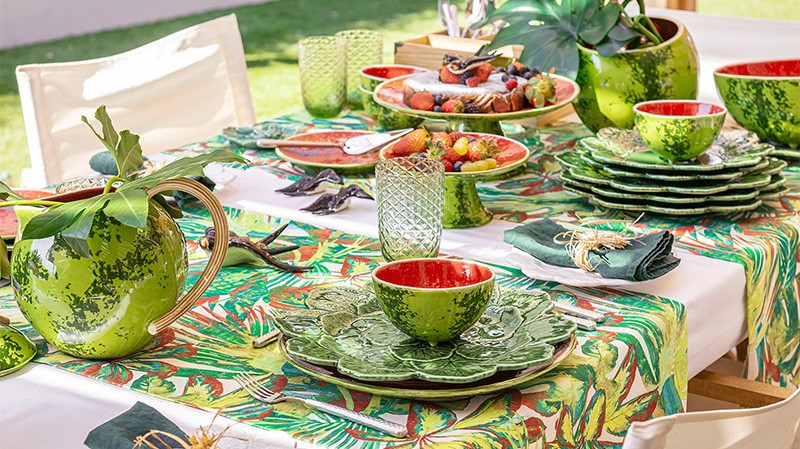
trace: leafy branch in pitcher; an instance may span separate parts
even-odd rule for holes
[[[87,240],[97,214],[101,212],[106,216],[128,226],[142,229],[146,227],[148,213],[151,207],[160,207],[176,219],[182,216],[181,211],[169,205],[164,197],[159,194],[149,197],[147,190],[167,180],[190,176],[203,176],[203,168],[211,162],[232,163],[248,163],[245,159],[229,151],[220,150],[198,156],[180,159],[165,166],[156,172],[146,176],[140,176],[138,171],[143,165],[142,150],[138,136],[128,130],[116,131],[104,105],[96,110],[94,117],[101,123],[101,136],[84,115],[82,119],[112,155],[118,169],[118,175],[109,179],[102,194],[86,199],[65,203],[42,200],[27,200],[14,193],[8,186],[0,181],[0,203],[0,207],[13,206],[37,206],[47,208],[44,212],[32,218],[22,230],[21,240],[41,239],[60,234],[66,243],[80,256],[90,258]]]

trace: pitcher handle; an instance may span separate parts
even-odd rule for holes
[[[177,300],[175,306],[169,311],[149,324],[148,331],[151,335],[156,335],[168,327],[191,308],[207,289],[221,268],[228,248],[227,238],[218,239],[212,250],[205,269],[188,293]],[[199,199],[210,212],[214,227],[218,236],[225,236],[229,235],[227,217],[220,203],[210,190],[199,182],[186,178],[180,178],[165,181],[147,191],[150,198],[159,193],[166,191],[179,190],[190,194]]]

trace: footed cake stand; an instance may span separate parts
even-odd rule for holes
[[[454,131],[487,133],[502,136],[504,135],[500,124],[500,120],[515,120],[533,117],[545,114],[561,108],[571,103],[578,95],[580,88],[574,81],[559,75],[550,75],[556,82],[557,103],[540,108],[530,108],[512,112],[502,113],[450,113],[416,110],[406,105],[403,100],[403,92],[404,80],[413,74],[388,80],[382,83],[375,89],[373,96],[376,102],[385,107],[402,114],[430,119],[447,121],[450,129]]]
[[[480,139],[490,137],[496,140],[498,147],[498,152],[495,158],[498,163],[494,169],[475,172],[445,172],[445,200],[443,218],[443,227],[449,229],[471,228],[485,225],[492,220],[492,213],[484,207],[478,195],[475,181],[491,178],[496,178],[500,175],[508,174],[524,164],[530,156],[530,151],[525,145],[513,139],[484,133],[466,132],[466,136]],[[382,149],[380,153],[381,161],[392,157],[391,149],[395,144],[390,144]]]

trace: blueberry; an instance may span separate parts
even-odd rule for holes
[[[527,70],[523,76],[525,79],[530,79],[536,74],[531,70],[528,71]]]
[[[443,110],[441,106],[440,105],[436,105],[433,110],[435,112],[443,112]]]
[[[468,143],[471,143],[475,141],[477,139],[470,137],[468,139]]]
[[[464,162],[458,161],[454,164],[453,165],[453,171],[456,172],[460,172]]]
[[[512,64],[506,68],[507,73],[511,75],[516,75],[518,74],[518,70],[516,66]]]
[[[540,72],[539,70],[535,68],[531,68],[530,70],[531,76],[537,75],[541,73]]]
[[[445,97],[443,95],[439,94],[438,93],[435,97],[434,95],[434,101],[435,105],[440,106],[446,101]]]
[[[502,81],[505,82],[513,78],[514,77],[507,74],[504,74],[501,78]]]
[[[427,153],[425,152],[420,152],[419,154],[418,152],[416,156],[420,158],[427,158]]]

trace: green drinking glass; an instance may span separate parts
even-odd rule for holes
[[[346,69],[347,75],[347,104],[352,109],[362,109],[362,104],[361,95],[359,91],[360,79],[360,69],[366,66],[383,63],[383,36],[376,31],[360,29],[339,31],[336,36],[346,40],[347,65]]]
[[[342,110],[345,101],[346,89],[346,42],[344,38],[332,36],[310,36],[299,41],[299,63],[302,97],[306,109],[312,116],[320,118],[329,118],[336,117]]]
[[[421,157],[389,158],[376,166],[375,194],[377,202],[379,235],[382,254],[387,261],[407,259],[437,257],[441,239],[444,202],[444,165],[437,160]]]

